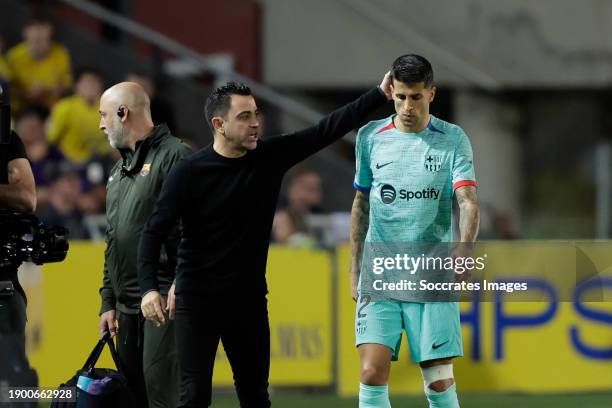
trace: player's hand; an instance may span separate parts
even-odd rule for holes
[[[165,323],[164,309],[166,309],[166,305],[164,299],[158,291],[151,291],[146,293],[142,300],[141,305],[141,309],[144,317],[153,323],[158,327]]]
[[[460,271],[458,267],[455,267],[454,280],[456,282],[468,281],[471,276],[471,269],[466,267],[465,266],[465,258],[473,258],[473,243],[463,243],[459,242],[459,243],[454,244],[452,251],[452,257],[456,265],[458,258],[463,258],[463,263]]]
[[[388,100],[392,100],[392,93],[391,88],[392,82],[391,71],[388,71],[383,78],[383,79],[379,86],[380,88],[384,93]]]
[[[99,326],[100,335],[105,331],[109,331],[111,338],[115,336],[117,332],[116,319],[116,310],[110,310],[105,312],[100,315]]]
[[[351,296],[353,300],[353,301],[357,302],[358,297],[358,293],[356,288],[351,288]]]
[[[167,304],[166,310],[170,319],[174,321],[175,313],[175,303],[176,299],[175,294],[175,283],[173,283],[168,293]]]
[[[358,280],[357,276],[353,272],[353,268],[355,267],[351,267],[350,276],[351,297],[356,303],[358,296],[357,290],[358,284]]]

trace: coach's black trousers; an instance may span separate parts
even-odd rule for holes
[[[119,328],[116,338],[116,344],[119,362],[131,388],[136,395],[138,408],[175,408],[178,402],[179,386],[179,372],[174,333],[174,322],[170,321],[160,327],[156,327],[150,322],[145,320],[141,313],[135,314],[118,313]]]
[[[218,345],[221,340],[232,368],[235,387],[242,408],[266,408],[271,406],[268,391],[268,382],[270,358],[270,335],[266,295],[239,297],[233,293],[226,296],[203,296],[177,295],[175,326],[181,373],[181,387],[179,407],[203,407],[210,406],[213,368]]]

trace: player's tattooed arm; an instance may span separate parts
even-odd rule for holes
[[[459,219],[459,226],[461,238],[461,242],[475,242],[479,231],[480,211],[477,195],[476,186],[462,186],[455,190],[455,194],[459,207],[460,214]]]
[[[353,203],[351,211],[351,229],[350,233],[351,251],[350,273],[351,293],[354,300],[356,300],[356,295],[357,285],[359,278],[360,268],[364,245],[365,238],[369,227],[369,214],[370,206],[368,193],[357,191]]]

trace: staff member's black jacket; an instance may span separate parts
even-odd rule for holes
[[[139,280],[142,293],[160,287],[162,283],[156,276],[160,248],[166,236],[180,217],[183,227],[183,234],[178,253],[177,283],[176,294],[229,295],[239,293],[263,294],[267,292],[265,273],[272,221],[283,175],[292,166],[325,147],[365,122],[366,116],[385,103],[387,99],[378,87],[366,93],[355,101],[331,113],[314,126],[295,133],[260,141],[255,149],[238,158],[226,158],[215,152],[212,146],[201,150],[177,165],[165,183],[157,206],[143,233],[139,255]]]
[[[118,161],[111,171],[107,186],[106,208],[107,222],[105,259],[103,285],[100,291],[102,302],[100,313],[113,309],[126,313],[139,313],[141,298],[137,278],[137,258],[138,242],[145,224],[152,212],[164,181],[173,166],[182,158],[192,153],[190,148],[172,135],[166,125],[160,125],[155,127],[147,138],[137,143],[134,153],[130,149],[120,150],[123,159]],[[162,250],[157,252],[156,264],[161,292],[165,295],[172,283],[175,275],[177,238],[174,224],[160,243]]]

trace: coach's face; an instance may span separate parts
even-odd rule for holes
[[[99,107],[100,119],[99,128],[107,135],[110,145],[114,148],[118,149],[127,147],[123,138],[123,133],[121,119],[117,114],[117,110],[116,103],[113,103],[108,97],[103,96],[100,101],[100,109]]]
[[[391,87],[393,99],[400,129],[405,132],[416,132],[424,129],[427,125],[429,118],[429,106],[434,98],[436,89],[435,86],[426,87],[424,82],[407,84],[394,79]]]
[[[231,95],[231,103],[229,111],[223,121],[220,131],[225,140],[235,149],[242,151],[255,149],[260,135],[260,127],[261,121],[260,112],[257,106],[254,98],[250,95]]]

